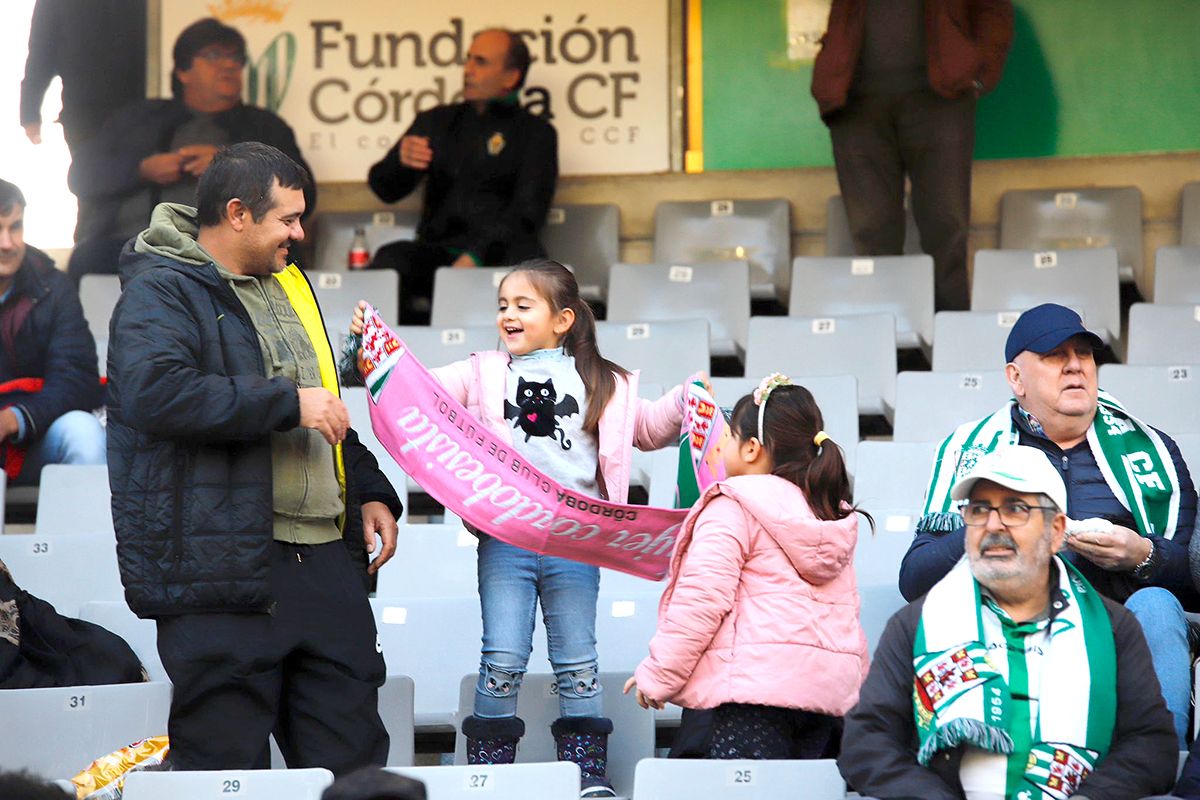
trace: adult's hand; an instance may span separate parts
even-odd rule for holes
[[[182,158],[182,171],[197,178],[205,172],[218,150],[217,146],[202,144],[183,146],[177,152]]]
[[[142,160],[139,165],[139,176],[146,181],[165,186],[177,183],[182,178],[183,157],[179,152],[153,154]]]
[[[1149,539],[1126,527],[1113,525],[1111,533],[1096,531],[1085,531],[1077,533],[1066,540],[1066,546],[1106,570],[1130,572],[1148,557],[1153,546]]]
[[[411,169],[420,170],[427,170],[433,158],[433,151],[430,146],[428,137],[413,135],[409,135],[402,138],[400,144],[400,160],[402,165]]]
[[[362,503],[361,510],[365,547],[368,554],[374,553],[377,534],[381,542],[378,556],[368,565],[368,573],[373,574],[389,560],[396,552],[398,527],[395,519],[387,505],[377,501]]]
[[[350,424],[348,410],[342,401],[324,387],[298,388],[300,408],[300,427],[318,430],[330,445],[343,441]]]
[[[36,145],[42,143],[41,128],[41,122],[31,122],[23,125],[24,131],[27,138],[31,143]]]
[[[465,252],[458,256],[451,266],[457,268],[473,268],[478,266],[474,258],[469,254]]]
[[[20,429],[19,422],[17,418],[16,413],[12,408],[5,408],[0,411],[0,441],[5,441],[17,435]]]

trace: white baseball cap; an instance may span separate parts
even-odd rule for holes
[[[1059,510],[1065,513],[1067,503],[1066,488],[1061,475],[1043,451],[1028,446],[1014,445],[1001,447],[979,458],[975,465],[964,475],[958,478],[951,490],[951,497],[956,500],[967,500],[976,481],[986,480],[1024,494],[1046,494]]]

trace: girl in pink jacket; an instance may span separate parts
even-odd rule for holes
[[[730,424],[732,439],[723,450],[728,479],[710,486],[690,512],[677,541],[649,655],[626,685],[642,706],[660,708],[669,700],[690,709],[715,709],[708,758],[820,758],[836,732],[837,720],[855,704],[868,667],[866,640],[859,623],[859,602],[852,562],[857,536],[857,522],[842,454],[824,432],[821,414],[810,392],[775,373],[737,403]]]

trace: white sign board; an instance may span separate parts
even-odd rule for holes
[[[240,31],[247,39],[249,62],[246,77],[246,102],[273,110],[293,127],[301,150],[319,181],[365,181],[369,167],[391,147],[420,111],[461,100],[462,66],[473,32],[500,24],[516,30],[527,40],[533,62],[520,100],[531,112],[548,117],[558,132],[561,174],[659,173],[670,169],[670,125],[668,0],[610,0],[602,5],[581,0],[511,0],[502,4],[454,0],[425,4],[359,0],[344,4],[321,0],[172,0],[162,3],[163,86],[170,86],[171,48],[180,31],[199,18],[214,15]]]

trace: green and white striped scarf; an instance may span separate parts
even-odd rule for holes
[[[995,760],[994,784],[1010,800],[1060,800],[1070,796],[1097,766],[1108,750],[1116,718],[1116,656],[1111,624],[1099,593],[1066,561],[1055,555],[1063,607],[1047,621],[1017,625],[981,592],[966,556],[928,592],[913,644],[913,690],[914,718],[919,738],[918,762],[927,767],[939,751],[967,745],[1007,757]],[[1030,719],[1031,703],[1014,702],[1013,696],[1025,696],[1031,690],[1027,648],[1031,645],[1039,646],[1037,719]],[[1003,632],[995,633],[997,619]]]
[[[1161,436],[1152,428],[1130,414],[1106,392],[1099,391],[1096,417],[1087,434],[1087,442],[1112,493],[1133,516],[1137,530],[1141,535],[1173,537],[1179,514],[1180,496],[1175,466]],[[917,531],[952,531],[963,524],[950,493],[953,484],[973,468],[981,456],[1000,447],[1018,444],[1019,434],[1012,415],[1015,398],[989,417],[961,425],[939,446]]]

